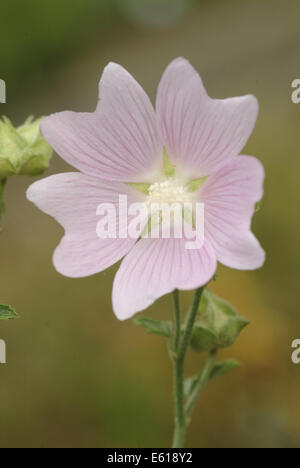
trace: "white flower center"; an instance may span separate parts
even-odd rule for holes
[[[148,208],[154,205],[162,206],[164,204],[173,205],[171,204],[177,203],[181,204],[183,207],[184,203],[192,202],[191,192],[188,191],[180,182],[175,179],[169,179],[162,182],[157,182],[151,185],[148,190],[148,196],[146,202]]]

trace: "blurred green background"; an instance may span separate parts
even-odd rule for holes
[[[188,447],[300,447],[300,367],[291,363],[291,341],[300,337],[299,282],[300,256],[299,183],[300,161],[299,137],[300,107],[291,102],[291,81],[300,77],[299,58],[299,23],[300,5],[298,0],[205,1],[171,0],[11,0],[1,5],[0,51],[0,77],[7,82],[7,104],[0,104],[0,114],[6,114],[18,125],[30,114],[44,115],[61,110],[93,111],[96,103],[98,83],[103,67],[110,61],[121,63],[135,76],[154,100],[158,82],[165,67],[172,59],[180,55],[188,58],[199,71],[211,97],[221,97],[252,93],[259,98],[261,109],[256,129],[244,152],[255,155],[263,161],[267,174],[264,199],[261,211],[255,216],[254,229],[268,254],[264,268],[255,272],[239,272],[220,267],[213,289],[233,304],[252,322],[235,345],[221,354],[242,360],[243,368],[206,387],[197,406],[187,441]],[[6,339],[8,364],[0,367],[0,447],[167,447],[170,443],[172,430],[171,369],[164,340],[154,336],[148,336],[130,322],[119,323],[111,310],[111,286],[116,267],[90,278],[73,280],[60,276],[52,267],[51,256],[63,230],[52,220],[26,201],[25,191],[32,180],[20,177],[10,179],[6,191],[7,211],[0,241],[0,302],[13,304],[21,316],[19,320],[0,324],[0,338]],[[155,303],[147,314],[157,318],[170,317],[171,299],[166,297]],[[188,363],[188,372],[196,372],[203,359],[191,351]],[[70,169],[59,157],[55,156],[49,174]],[[191,299],[191,293],[183,293],[182,302],[186,307]]]

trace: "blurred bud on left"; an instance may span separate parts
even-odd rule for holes
[[[19,174],[23,175],[34,176],[42,174],[48,167],[52,154],[52,150],[50,146],[43,137],[40,130],[40,125],[41,119],[33,120],[33,117],[29,117],[24,124],[19,127],[15,128],[8,118],[4,117],[0,122],[0,179],[4,179],[10,176]]]
[[[7,117],[3,117],[0,121],[0,223],[4,210],[3,194],[7,178],[14,175],[18,175],[37,176],[42,174],[49,166],[53,151],[42,135],[40,129],[41,118],[36,120],[31,117],[28,118],[23,125],[15,128]]]

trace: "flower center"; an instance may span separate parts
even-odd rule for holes
[[[175,179],[169,179],[162,182],[157,182],[151,185],[148,190],[148,196],[146,200],[146,204],[148,208],[155,204],[158,209],[164,204],[172,205],[174,203],[184,205],[184,204],[192,201],[191,193],[181,183]]]

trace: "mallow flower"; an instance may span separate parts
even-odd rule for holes
[[[113,309],[119,319],[124,320],[145,309],[160,297],[177,289],[186,290],[198,288],[208,283],[215,273],[218,262],[232,268],[243,270],[257,269],[264,263],[265,253],[250,229],[256,202],[263,197],[264,168],[256,158],[240,154],[254,128],[258,112],[257,98],[250,95],[225,99],[213,99],[208,96],[199,75],[187,60],[178,58],[168,66],[159,84],[155,111],[145,92],[130,74],[118,64],[110,63],[105,69],[100,82],[100,98],[94,113],[59,112],[43,119],[41,126],[44,137],[61,157],[79,171],[50,176],[31,185],[27,197],[46,213],[54,217],[65,228],[65,234],[54,254],[54,265],[59,272],[70,277],[82,277],[95,274],[123,259],[114,280],[113,291]],[[96,234],[97,206],[102,203],[115,203],[118,215],[117,224],[122,226],[125,220],[118,207],[119,195],[127,195],[130,204],[143,200],[146,204],[155,199],[165,203],[190,201],[204,204],[204,242],[200,249],[185,249],[185,238],[145,238],[141,230],[135,238],[100,239]]]

